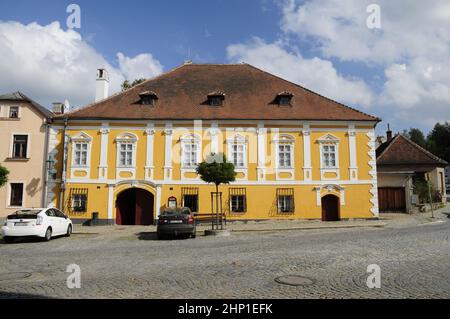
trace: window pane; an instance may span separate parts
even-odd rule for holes
[[[23,184],[21,183],[12,183],[11,185],[10,183],[11,190],[10,201],[10,205],[13,206],[22,206],[23,188]]]

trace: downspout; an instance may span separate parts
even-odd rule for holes
[[[66,118],[64,118],[63,141],[62,163],[62,167],[61,186],[60,207],[61,211],[65,212],[64,211],[65,207],[65,199],[66,179],[67,155],[67,138],[66,133],[68,122],[67,116]]]
[[[49,119],[45,119],[45,125],[46,129],[45,136],[45,145],[43,162],[43,168],[44,188],[44,192],[42,200],[42,207],[45,208],[47,207],[47,203],[48,197],[47,199],[48,193],[48,180],[49,170],[47,160],[48,160],[49,140],[49,132],[50,124],[47,122],[51,120]]]

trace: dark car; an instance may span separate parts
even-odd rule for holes
[[[177,236],[196,238],[196,227],[195,220],[194,216],[189,208],[184,207],[182,208],[167,208],[160,214],[157,225],[157,233],[158,239],[162,239],[171,236],[179,237]]]

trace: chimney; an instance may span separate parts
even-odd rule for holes
[[[64,109],[65,111],[64,104],[60,102],[55,102],[51,104],[53,105],[52,110],[53,113],[58,115],[60,114],[64,114]]]
[[[388,123],[388,129],[386,133],[387,140],[388,142],[392,140],[392,131],[390,130],[390,126]]]
[[[96,91],[95,102],[97,102],[103,100],[107,98],[109,94],[109,75],[107,70],[105,69],[98,69],[97,72],[96,87]]]

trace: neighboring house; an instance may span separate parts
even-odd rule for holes
[[[446,189],[447,197],[450,197],[450,166],[447,166],[445,169],[446,185]]]
[[[186,63],[180,67],[108,98],[106,94],[109,81],[106,69],[97,73],[97,102],[54,119],[50,141],[58,172],[56,177],[61,186],[53,189],[54,205],[59,206],[76,222],[85,222],[96,212],[101,223],[132,224],[153,224],[162,209],[167,206],[169,198],[175,198],[178,206],[187,206],[197,213],[211,213],[211,193],[215,187],[202,182],[195,172],[196,165],[211,153],[225,153],[228,160],[234,163],[238,174],[236,182],[219,187],[223,197],[223,206],[229,220],[252,220],[256,219],[295,218],[331,220],[357,218],[377,218],[378,211],[374,129],[379,119],[341,104],[247,64],[223,65]]]
[[[392,131],[387,131],[387,141],[379,146],[377,150],[378,192],[380,212],[398,211],[412,213],[415,209],[415,204],[418,204],[418,198],[413,193],[413,184],[414,180],[430,180],[433,187],[443,195],[442,201],[445,202],[445,167],[449,164],[418,145],[403,135],[399,134],[392,138]]]
[[[4,217],[21,207],[40,207],[45,206],[44,195],[46,172],[46,151],[49,122],[54,114],[20,92],[15,92],[8,94],[0,95],[0,140],[2,141],[0,149],[0,163],[10,171],[7,184],[0,188],[0,217]]]

